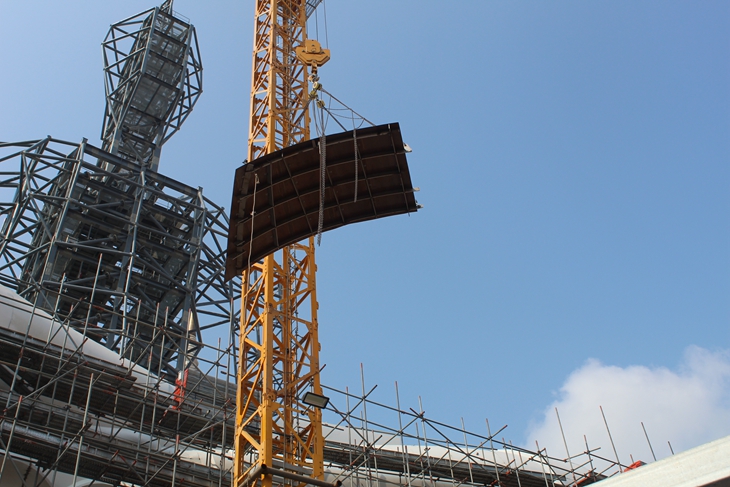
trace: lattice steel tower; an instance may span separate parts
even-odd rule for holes
[[[243,277],[241,324],[234,475],[233,485],[272,485],[272,470],[280,477],[296,480],[297,475],[313,479],[323,479],[323,445],[320,410],[304,404],[301,399],[306,391],[321,394],[319,375],[319,354],[314,239],[289,246],[259,262],[252,262]],[[252,161],[264,155],[309,139],[308,87],[310,66],[316,73],[316,62],[296,54],[298,47],[311,46],[315,52],[319,43],[306,42],[306,20],[321,0],[256,0],[248,160]]]
[[[190,113],[202,90],[202,68],[194,27],[173,15],[172,0],[166,0],[162,6],[112,25],[103,45],[106,98],[106,106],[102,137],[104,150],[155,171],[158,167],[161,147],[180,127]]]
[[[2,186],[15,190],[14,199],[1,204],[4,218],[0,240],[0,282],[16,290],[25,298],[123,356],[139,362],[171,380],[182,379],[180,375],[200,347],[202,329],[231,321],[231,286],[223,281],[225,237],[229,221],[224,210],[202,196],[202,189],[191,187],[157,173],[162,145],[177,131],[190,113],[202,90],[202,70],[194,26],[174,14],[170,1],[113,25],[103,43],[106,102],[101,148],[46,139],[2,147],[0,159],[4,166]],[[17,159],[17,172],[6,169]]]

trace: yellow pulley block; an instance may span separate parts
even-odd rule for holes
[[[306,39],[303,44],[295,48],[297,58],[304,64],[315,67],[321,66],[327,62],[330,58],[330,49],[323,49],[318,41],[313,39]]]

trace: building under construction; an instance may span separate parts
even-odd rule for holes
[[[277,95],[303,100],[289,129],[252,127],[250,161],[238,171],[231,215],[197,189],[160,173],[161,148],[190,114],[202,91],[202,62],[193,25],[176,14],[168,2],[113,25],[103,43],[106,102],[101,146],[48,138],[0,144],[0,217],[0,400],[4,405],[0,421],[0,485],[49,486],[83,485],[200,486],[252,485],[267,476],[275,485],[362,486],[541,486],[590,484],[624,468],[590,450],[566,460],[550,457],[545,450],[525,450],[502,439],[502,429],[479,434],[428,419],[422,411],[401,407],[396,386],[392,405],[374,403],[364,382],[361,392],[339,391],[318,383],[318,369],[303,378],[298,394],[316,383],[315,397],[327,399],[306,414],[287,416],[304,439],[314,438],[313,423],[321,421],[323,474],[309,457],[297,463],[283,456],[261,465],[261,450],[239,438],[263,438],[268,419],[253,412],[266,395],[252,385],[248,397],[241,393],[240,371],[266,354],[258,349],[257,299],[247,297],[266,270],[256,262],[314,235],[349,223],[417,210],[397,123],[327,136],[309,144],[308,109],[316,106],[316,67],[327,60],[314,44],[298,53],[304,64],[292,62],[290,90]],[[307,40],[302,27],[320,1],[297,1],[298,26],[290,47]],[[257,33],[267,34],[266,19],[278,21],[284,14],[266,12],[267,1],[257,3]],[[270,157],[261,137],[280,138],[281,151]],[[277,56],[294,60],[298,54],[276,42]],[[296,331],[291,340],[311,346],[318,342]],[[277,299],[287,292],[274,284],[271,293]],[[307,260],[291,256],[294,268]],[[283,437],[296,436],[281,425]]]
[[[88,485],[92,480],[95,485],[173,485],[216,486],[230,485],[232,472],[235,401],[235,378],[227,370],[235,370],[231,342],[206,347],[210,359],[197,358],[187,370],[185,384],[151,371],[152,353],[146,353],[147,361],[125,359],[94,340],[85,340],[83,330],[76,330],[4,288],[0,303],[8,326],[2,327],[3,387],[2,398],[6,405],[2,426],[3,455],[2,473],[7,485]],[[503,431],[480,435],[431,420],[420,411],[400,409],[396,389],[394,407],[369,400],[372,389],[357,394],[325,388],[330,401],[324,448],[326,480],[352,486],[393,485],[507,485],[522,486],[587,483],[602,476],[589,463],[601,459],[585,454],[583,464],[574,463],[572,468],[566,461],[548,457],[545,451],[531,452],[496,439]],[[385,425],[367,417],[388,415],[392,421]],[[175,337],[173,332],[162,331],[163,336]]]

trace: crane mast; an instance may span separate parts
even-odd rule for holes
[[[272,470],[298,485],[297,476],[323,479],[323,446],[321,410],[302,403],[303,394],[310,392],[321,395],[314,239],[310,237],[307,241],[288,246],[258,262],[250,262],[243,275],[234,471],[234,486],[272,486]],[[272,152],[309,139],[308,87],[310,66],[296,55],[296,48],[305,44],[307,12],[313,6],[305,0],[256,0],[248,157],[249,162]],[[254,211],[266,211],[267,201],[254,201]]]

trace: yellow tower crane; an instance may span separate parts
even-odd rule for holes
[[[310,237],[307,241],[288,246],[258,262],[250,262],[243,274],[234,470],[233,485],[271,487],[274,477],[288,479],[295,485],[303,484],[324,485],[322,426],[321,410],[302,402],[307,392],[321,398],[314,238]],[[309,83],[316,79],[316,69],[329,59],[329,52],[321,48],[317,41],[307,39],[306,30],[307,13],[320,1],[304,0],[256,0],[248,160],[253,161],[267,154],[309,139]]]

